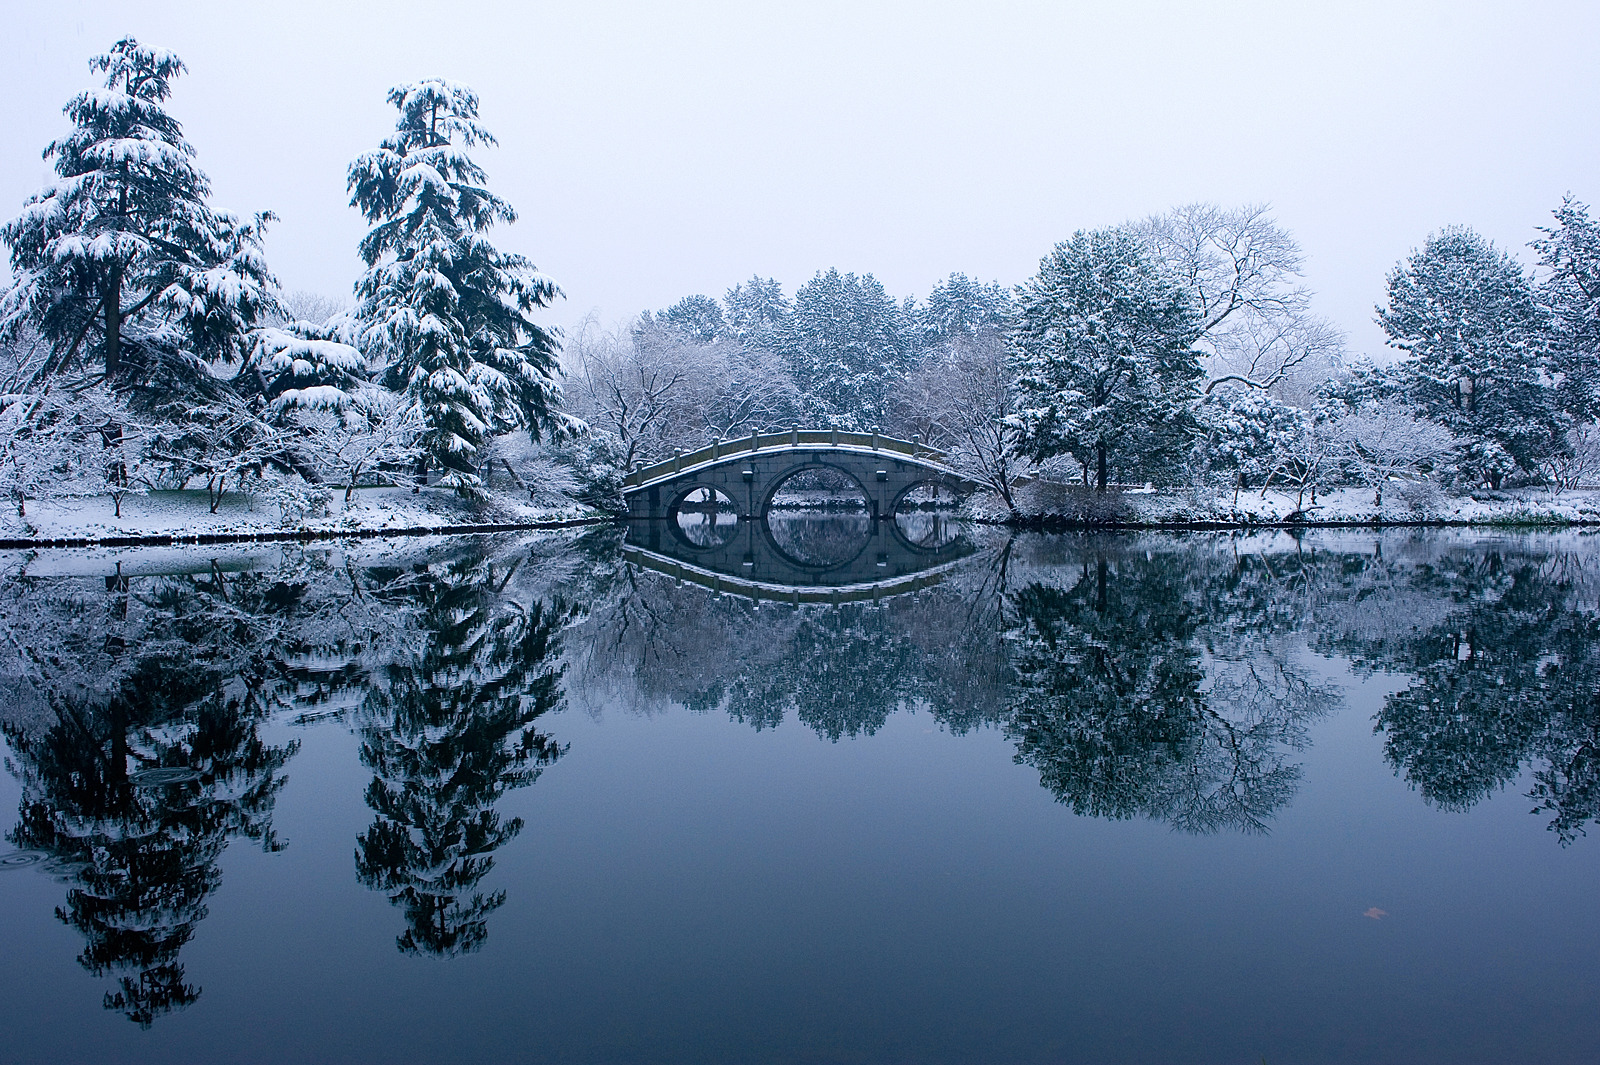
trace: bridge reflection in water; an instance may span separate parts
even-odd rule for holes
[[[975,551],[959,523],[938,511],[902,511],[891,518],[876,518],[862,511],[770,510],[764,518],[744,518],[708,507],[705,511],[682,510],[672,518],[629,522],[623,557],[632,564],[723,592],[760,600],[800,603],[839,603],[879,599],[914,591],[938,583],[950,567]]]

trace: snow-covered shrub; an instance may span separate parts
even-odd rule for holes
[[[1397,479],[1390,483],[1390,495],[1415,517],[1419,519],[1431,517],[1438,514],[1443,500],[1443,493],[1438,484],[1428,479]]]
[[[282,525],[289,526],[307,517],[322,517],[327,515],[332,501],[332,491],[325,486],[309,484],[300,478],[269,474],[264,478],[265,490],[261,494],[266,500],[279,509]]]
[[[551,457],[569,466],[577,483],[575,498],[588,505],[614,513],[626,513],[627,503],[623,496],[624,479],[623,448],[615,436],[603,430],[592,429],[583,435],[550,449]]]
[[[1338,419],[1332,426],[1344,442],[1350,460],[1360,481],[1374,492],[1374,505],[1381,506],[1384,487],[1390,480],[1446,470],[1461,451],[1461,441],[1448,429],[1434,421],[1418,417],[1398,405],[1384,402],[1374,402]]]
[[[1200,405],[1195,414],[1200,431],[1195,441],[1193,463],[1202,480],[1225,481],[1234,489],[1235,501],[1240,489],[1263,486],[1283,471],[1310,425],[1309,413],[1283,403],[1262,391],[1249,390],[1216,397]]]
[[[409,484],[421,450],[417,440],[425,427],[420,408],[400,395],[378,387],[369,387],[358,390],[343,409],[302,409],[294,412],[294,421],[302,433],[303,445],[315,467],[330,481],[344,484],[344,498],[347,503],[361,480]]]
[[[1121,493],[1114,491],[1100,492],[1091,487],[1068,485],[1040,480],[1027,485],[1018,495],[1018,510],[1025,515],[1046,520],[1088,525],[1118,524],[1133,521],[1137,515],[1133,507]]]
[[[29,499],[45,498],[58,492],[64,471],[74,466],[75,453],[74,427],[64,415],[51,394],[38,395],[13,395],[0,397],[0,488],[15,507],[19,517],[27,517],[26,504]]]

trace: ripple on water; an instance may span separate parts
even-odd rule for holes
[[[201,774],[196,770],[186,767],[160,767],[140,771],[130,775],[130,782],[137,787],[157,787],[192,782],[201,779]]]
[[[42,851],[23,850],[0,854],[0,871],[28,868],[43,862],[49,857],[47,853]]]

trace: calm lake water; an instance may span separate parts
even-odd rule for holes
[[[767,527],[710,512],[625,531],[265,547],[15,553],[0,556],[0,829],[0,1061],[705,1062],[1592,1062],[1600,1051],[1600,536],[1444,531],[1009,536],[918,513],[881,526],[855,514],[779,513]]]

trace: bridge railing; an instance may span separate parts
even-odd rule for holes
[[[719,440],[695,451],[675,453],[672,457],[631,471],[624,476],[624,486],[631,488],[710,462],[759,451],[829,447],[865,449],[894,453],[921,460],[940,461],[946,457],[944,452],[920,442],[898,439],[876,432],[858,432],[842,430],[807,430],[795,428],[771,433],[753,432],[748,436]]]

